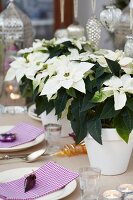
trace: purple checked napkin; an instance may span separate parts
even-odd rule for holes
[[[36,183],[34,187],[30,190],[28,192],[24,193],[24,182],[25,178],[23,177],[17,180],[5,183],[0,183],[0,197],[5,197],[2,199],[15,200],[24,200],[35,199],[48,194],[56,191],[62,188],[72,181],[78,177],[78,173],[73,172],[68,169],[53,162],[48,162],[37,170],[35,171],[36,179]]]
[[[21,123],[15,126],[15,127],[8,131],[6,132],[9,133],[15,133],[16,135],[16,140],[12,142],[1,142],[0,140],[0,148],[8,148],[20,145],[34,140],[35,139],[44,132],[44,130],[29,124],[23,123]]]

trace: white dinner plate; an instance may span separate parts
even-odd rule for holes
[[[23,150],[36,145],[42,142],[43,140],[44,142],[45,135],[44,137],[44,133],[40,135],[39,135],[36,139],[26,143],[12,147],[8,148],[0,148],[0,152],[11,152],[16,151]],[[0,126],[0,133],[3,133],[13,128],[15,126]]]
[[[0,173],[0,182],[2,183],[15,180],[20,178],[30,173],[34,170],[34,171],[38,169],[36,168],[32,167],[34,168],[21,168],[13,169],[1,172]],[[58,200],[63,198],[67,196],[73,192],[76,188],[77,184],[76,180],[73,180],[73,181],[66,185],[64,188],[57,191],[44,196],[39,198],[36,199],[38,200]]]
[[[41,121],[41,117],[36,114],[35,111],[35,104],[31,105],[28,109],[28,115],[32,118],[36,120]]]

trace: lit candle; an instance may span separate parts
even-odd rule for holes
[[[16,100],[20,99],[21,95],[20,97],[20,94],[11,93],[10,96],[10,97],[12,100]]]
[[[121,200],[122,198],[122,193],[116,190],[108,190],[104,192],[103,195],[103,199],[106,200]]]
[[[126,200],[133,200],[133,194],[129,194],[123,199]]]
[[[13,90],[13,85],[9,84],[11,85],[7,85],[6,87],[6,91],[8,94],[12,92]]]
[[[130,193],[133,193],[133,184],[123,184],[117,187],[119,188],[117,188],[123,195],[124,193],[124,196]]]

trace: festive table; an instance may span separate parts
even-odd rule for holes
[[[34,162],[30,163],[27,163],[19,159],[9,160],[0,161],[0,172],[5,170],[18,168],[27,167],[38,167],[42,166],[45,162],[47,162],[51,160],[56,162],[61,165],[74,171],[79,171],[77,170],[81,167],[87,166],[89,165],[89,161],[87,155],[78,155],[80,156],[66,157],[56,157],[58,156],[50,157],[48,156],[39,158],[39,159]],[[123,183],[132,183],[133,185],[133,178],[132,180],[133,174],[133,157],[132,155],[127,172],[121,175],[115,176],[102,176],[101,179],[101,193],[106,190],[111,189],[117,189],[115,188]],[[24,114],[13,114],[15,115],[9,114],[4,114],[0,115],[0,126],[15,125],[18,123],[23,122],[29,123],[39,127],[42,127],[41,122],[31,119],[26,113]],[[68,196],[63,199],[65,200],[76,200],[80,199],[80,194],[79,183],[77,179],[78,184],[76,189],[73,193]],[[13,152],[13,154],[29,153],[38,149],[44,146],[44,142],[40,144],[26,150],[24,150],[20,152]],[[71,138],[67,137],[68,138],[60,138],[60,142],[62,146],[65,144],[73,143],[73,141]],[[0,152],[0,156],[6,154]]]

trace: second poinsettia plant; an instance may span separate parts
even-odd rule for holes
[[[102,138],[101,129],[105,127],[108,128],[116,128],[117,131],[121,138],[127,142],[130,134],[133,128],[133,59],[125,56],[123,51],[118,50],[114,52],[110,50],[95,50],[88,41],[82,42],[78,40],[61,39],[59,40],[54,39],[49,41],[45,40],[38,40],[34,42],[32,47],[28,49],[19,50],[19,55],[11,64],[11,66],[6,76],[6,80],[9,81],[16,78],[20,85],[20,88],[23,94],[31,94],[36,105],[36,112],[40,114],[45,111],[48,113],[55,108],[55,114],[59,119],[66,115],[71,124],[72,128],[76,135],[76,142],[78,143],[85,138],[88,133],[99,143],[102,144]]]

